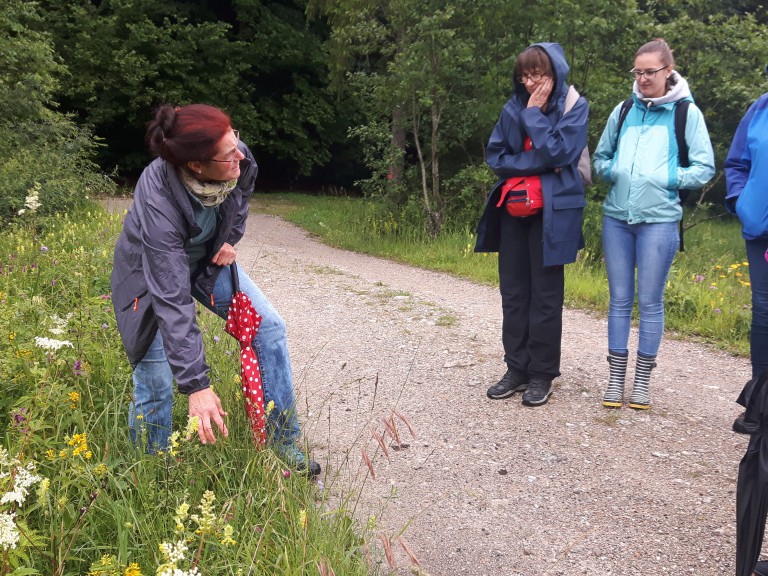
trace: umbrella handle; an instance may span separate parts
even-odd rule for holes
[[[230,270],[232,278],[233,293],[239,292],[240,290],[239,284],[239,280],[236,263],[235,264],[234,260],[230,266]]]

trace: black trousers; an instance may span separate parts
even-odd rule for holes
[[[503,315],[502,339],[505,354],[504,358],[508,367],[527,373],[530,377],[551,380],[560,375],[562,320],[564,296],[564,266],[543,266],[543,218],[541,214],[525,218],[510,217],[503,209],[501,212],[499,258],[498,266]]]

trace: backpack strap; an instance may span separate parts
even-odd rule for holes
[[[620,132],[627,115],[633,104],[633,99],[631,97],[623,101],[619,115],[617,130],[617,143],[619,136]]]
[[[679,163],[681,167],[690,167],[689,154],[689,150],[685,136],[688,110],[690,104],[690,100],[681,100],[675,103],[675,117],[674,122],[675,136],[678,148]],[[679,251],[684,253],[684,233],[683,218],[680,219],[679,226],[679,236],[680,240]],[[686,190],[678,189],[679,200],[681,207],[685,204],[690,194],[690,190]]]

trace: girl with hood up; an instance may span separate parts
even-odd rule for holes
[[[625,120],[620,122],[622,103],[616,106],[609,118],[593,158],[595,173],[611,185],[603,207],[603,246],[610,293],[608,340],[609,383],[602,402],[608,408],[622,407],[628,356],[628,342],[636,282],[639,308],[639,340],[633,388],[629,403],[630,408],[641,410],[650,408],[649,383],[664,329],[664,290],[666,279],[679,244],[678,224],[683,214],[678,190],[701,188],[715,173],[713,150],[702,113],[694,104],[686,80],[675,70],[673,53],[662,38],[643,44],[637,52],[631,74],[634,79],[631,108],[627,111]],[[681,166],[675,132],[675,105],[682,100],[691,100],[687,113],[685,141],[689,149],[689,167]]]
[[[503,314],[502,339],[507,370],[499,382],[488,389],[487,396],[492,399],[509,398],[517,392],[523,392],[522,403],[527,406],[539,406],[546,403],[552,392],[552,381],[560,375],[562,316],[564,296],[564,265],[575,261],[577,252],[583,246],[582,215],[586,203],[583,184],[578,171],[579,156],[587,143],[588,103],[582,96],[566,114],[565,102],[569,87],[566,80],[569,69],[562,47],[555,43],[539,43],[529,47],[517,57],[514,72],[514,94],[504,106],[487,146],[486,161],[499,180],[490,195],[477,230],[476,252],[498,252],[499,279]],[[512,216],[506,209],[502,188],[507,178],[522,177],[539,177],[544,206],[538,214],[522,217]]]

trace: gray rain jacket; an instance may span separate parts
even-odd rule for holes
[[[258,170],[254,157],[242,141],[239,147],[246,157],[239,163],[241,172],[237,185],[219,207],[216,230],[213,240],[208,245],[206,255],[192,278],[185,248],[190,240],[202,232],[196,223],[189,195],[175,168],[159,157],[145,168],[135,188],[133,205],[126,216],[115,250],[111,279],[112,301],[120,334],[131,365],[135,367],[143,359],[159,328],[162,335],[165,351],[180,393],[189,394],[210,387],[209,368],[205,360],[202,336],[196,321],[193,287],[210,299],[221,267],[209,262],[225,242],[234,246],[244,234],[249,204]]]

